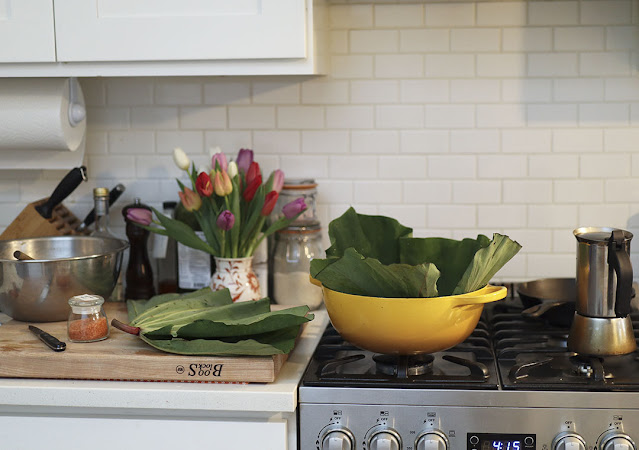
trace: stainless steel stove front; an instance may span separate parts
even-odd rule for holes
[[[639,393],[631,392],[470,391],[390,389],[316,388],[301,386],[300,391],[300,450],[307,450],[543,450],[636,450],[635,442],[639,442]]]

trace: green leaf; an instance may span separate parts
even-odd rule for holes
[[[206,339],[186,340],[182,339],[158,340],[141,335],[142,340],[153,347],[165,352],[186,355],[210,355],[267,356],[278,354],[288,354],[294,347],[296,338],[299,332],[299,325],[286,329],[278,330],[273,332],[241,339],[210,340]]]
[[[453,294],[461,294],[474,291],[484,287],[497,272],[521,249],[521,245],[507,236],[495,233],[492,240],[489,245],[481,249],[475,254],[472,262],[468,267],[463,276],[454,290]]]
[[[197,236],[192,228],[186,224],[178,220],[172,219],[164,215],[153,207],[151,208],[162,225],[166,230],[166,234],[185,245],[205,252],[214,255],[215,251],[209,244]]]
[[[348,248],[353,248],[363,256],[377,259],[383,264],[399,263],[399,238],[411,236],[413,230],[400,224],[397,220],[383,216],[372,216],[359,214],[351,207],[340,217],[332,221],[329,225],[329,235],[332,246],[326,251],[326,257],[341,257]]]
[[[471,262],[476,252],[480,249],[489,245],[490,241],[486,236],[480,235],[475,239],[466,238],[460,241],[446,238],[399,238],[401,263],[412,265],[427,263],[433,263],[441,273],[437,285],[439,296],[451,295]]]
[[[439,271],[434,264],[421,264],[413,266],[405,264],[396,264],[384,265],[378,259],[362,257],[354,248],[350,248],[345,251],[343,258],[335,258],[334,261],[317,274],[316,278],[326,287],[335,291],[358,295],[378,297],[395,297],[408,298],[437,296],[437,281],[440,275]]]

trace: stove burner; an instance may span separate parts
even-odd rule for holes
[[[431,354],[413,355],[380,355],[373,356],[376,366],[377,371],[384,374],[394,376],[398,378],[406,378],[409,376],[414,376],[428,374],[432,374],[434,358]]]

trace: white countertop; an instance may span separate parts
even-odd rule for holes
[[[243,384],[97,381],[83,380],[15,379],[0,379],[0,413],[15,410],[54,410],[71,408],[110,409],[135,411],[170,410],[175,413],[188,415],[188,411],[265,412],[294,412],[298,406],[297,385],[328,322],[328,317],[324,308],[313,312],[316,319],[306,324],[296,346],[283,366],[275,382]]]

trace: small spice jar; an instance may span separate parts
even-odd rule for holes
[[[107,338],[109,334],[109,327],[106,315],[103,306],[104,302],[104,298],[97,295],[83,294],[71,298],[68,302],[71,308],[68,320],[68,336],[71,342],[93,342],[102,340]]]

